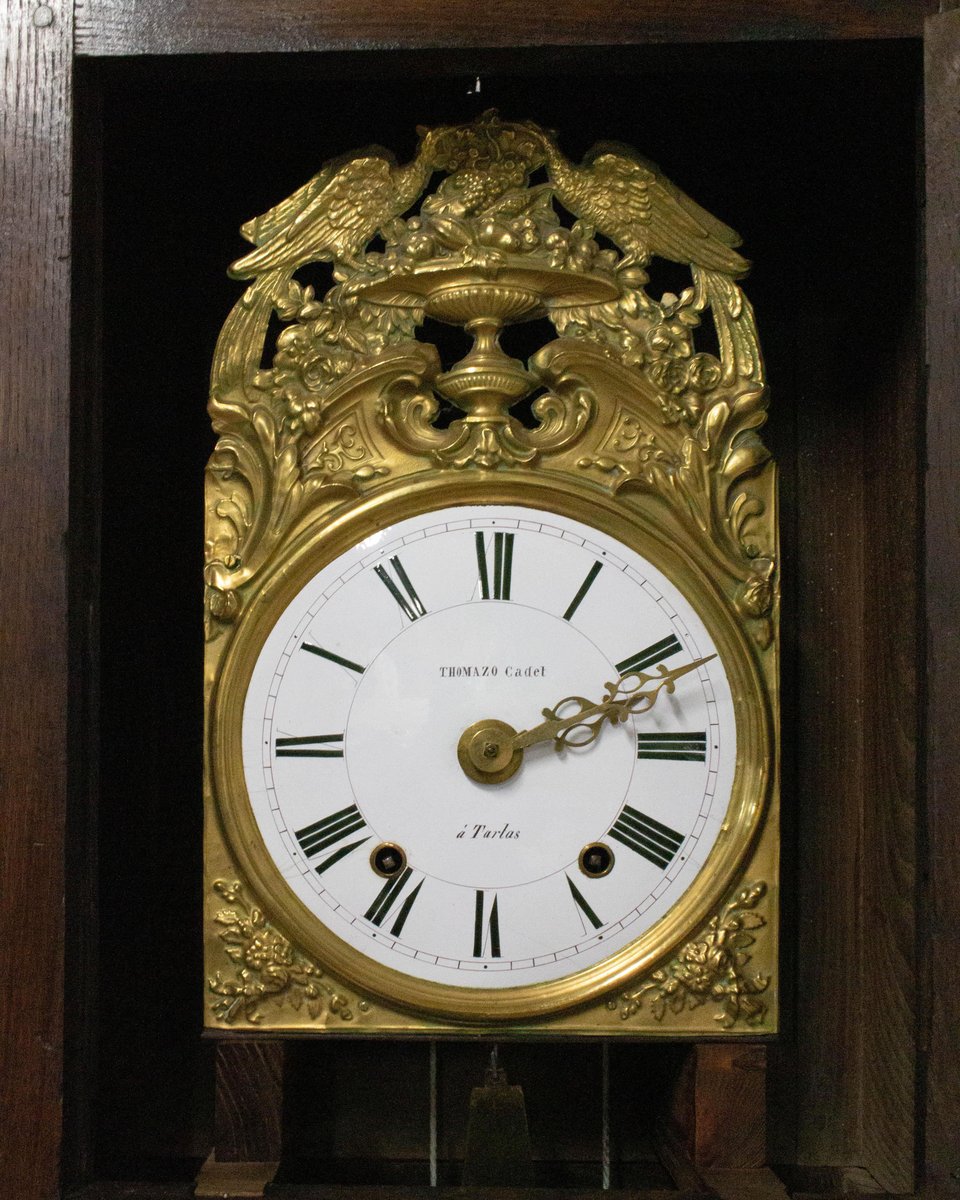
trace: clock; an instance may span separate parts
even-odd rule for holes
[[[755,432],[765,406],[751,313],[734,279],[744,268],[733,235],[637,157],[609,152],[573,168],[543,131],[487,115],[475,125],[427,131],[411,166],[367,154],[326,169],[297,194],[243,229],[255,247],[232,270],[253,282],[224,329],[214,366],[211,408],[220,437],[208,471],[207,740],[208,1013],[211,1024],[390,1033],[492,1028],[550,1032],[741,1032],[775,1028],[776,763],[776,536],[772,465]],[[695,284],[681,297],[647,298],[641,285],[658,237],[689,261]],[[502,326],[547,314],[558,334],[524,365],[499,348]],[[463,326],[475,341],[469,355],[444,370],[433,347],[414,336],[426,316]],[[619,198],[623,255],[601,248],[590,214],[611,212],[602,195]],[[292,277],[310,259],[333,261],[337,283],[322,299]],[[709,309],[730,362],[697,350],[690,333]],[[337,226],[338,201],[362,184],[380,203]],[[435,168],[449,173],[415,218],[400,219]],[[268,320],[287,318],[268,370],[261,365]],[[570,229],[556,219],[557,199],[581,219]],[[551,185],[528,186],[537,167],[546,167]],[[382,227],[386,250],[361,252]]]

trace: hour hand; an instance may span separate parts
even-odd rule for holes
[[[614,682],[604,684],[606,694],[602,700],[593,702],[581,696],[565,697],[553,707],[542,709],[543,721],[532,728],[518,733],[510,726],[499,720],[487,719],[470,726],[462,734],[457,747],[458,758],[465,773],[478,782],[502,783],[516,773],[522,763],[524,750],[535,744],[552,741],[558,752],[568,746],[583,747],[595,741],[605,723],[619,724],[633,713],[643,713],[653,707],[661,691],[673,693],[677,679],[710,661],[715,654],[669,669],[660,663],[656,673],[630,672]]]
[[[566,697],[551,709],[543,709],[544,722],[529,730],[515,734],[512,740],[513,749],[523,749],[543,741],[553,741],[555,750],[560,751],[567,746],[584,747],[596,740],[605,722],[618,725],[633,713],[643,713],[653,707],[661,691],[674,693],[676,680],[710,661],[715,654],[671,669],[659,663],[656,673],[629,672],[616,681],[603,685],[607,696],[595,704],[577,696]]]

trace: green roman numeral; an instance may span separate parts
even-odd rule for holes
[[[359,674],[363,674],[365,669],[364,667],[333,652],[318,646],[305,642],[301,644],[301,649],[326,659],[336,664],[344,667]]]
[[[386,882],[365,914],[365,919],[379,927],[388,916],[391,910],[400,899],[410,881],[413,871],[409,865],[401,874]],[[390,930],[392,936],[399,937],[415,901],[425,881],[421,878],[414,888],[406,895]]]
[[[510,600],[514,533],[495,532],[493,540],[493,557],[492,588],[483,531],[477,531],[475,536],[477,560],[482,599]]]
[[[684,733],[657,733],[641,733],[637,735],[637,758],[643,759],[706,762],[706,732]]]
[[[662,869],[666,869],[684,841],[683,835],[626,804],[621,814],[610,830],[610,836]]]
[[[564,620],[570,621],[597,577],[604,564],[598,559],[590,569],[580,587],[563,615]]]
[[[500,936],[498,910],[498,898],[495,892],[485,927],[484,920],[485,896],[484,890],[476,890],[473,958],[479,958],[484,956],[484,945],[489,934],[490,957],[500,958]]]
[[[392,556],[390,562],[406,595],[400,589],[390,576],[386,568],[382,565],[375,566],[374,570],[409,620],[414,621],[420,616],[426,615],[426,611],[401,562],[397,556]]]
[[[569,875],[565,875],[568,883],[573,900],[586,918],[590,921],[594,929],[599,929],[602,925],[601,921],[570,878]]]
[[[275,753],[277,758],[290,757],[343,758],[343,733],[301,737],[278,737],[275,742]]]
[[[356,805],[351,805],[295,832],[295,836],[304,854],[309,859],[365,828],[366,824]],[[313,868],[317,874],[321,874],[370,838],[368,834],[360,839],[341,845],[330,855]]]
[[[621,675],[641,671],[666,659],[682,649],[681,645],[676,636],[671,635],[616,664],[616,668]]]

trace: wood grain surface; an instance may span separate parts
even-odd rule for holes
[[[215,1155],[218,1162],[279,1162],[282,1150],[282,1126],[284,1043],[278,1040],[223,1040],[218,1041],[216,1050]]]
[[[860,1156],[837,1164],[865,1168],[884,1190],[901,1195],[914,1190],[916,1060],[918,1048],[916,923],[918,914],[917,808],[921,770],[922,536],[922,333],[918,305],[919,243],[912,230],[904,245],[885,255],[885,265],[900,297],[896,320],[889,325],[886,343],[871,363],[871,399],[864,423],[864,488],[863,741],[858,932],[860,943],[859,1021],[861,1045]],[[918,224],[917,210],[911,208],[901,218]],[[911,152],[903,145],[909,170]]]
[[[707,1170],[703,1173],[704,1183],[713,1190],[718,1200],[788,1200],[788,1193],[782,1182],[774,1172],[768,1168],[764,1169],[730,1169]]]
[[[796,1143],[791,1161],[820,1165],[847,1162],[858,1149],[862,1046],[860,1032],[861,949],[858,866],[861,855],[861,768],[864,750],[863,705],[864,671],[863,418],[859,406],[843,403],[846,384],[853,373],[842,350],[846,300],[833,289],[811,293],[805,280],[797,280],[798,320],[803,340],[820,348],[806,360],[797,346],[800,380],[797,412],[795,488],[796,553],[786,572],[796,660],[795,708],[787,694],[784,736],[792,741],[797,763],[784,800],[796,837],[793,883],[796,911],[796,1058],[793,1066]],[[843,469],[835,469],[842,453]]]
[[[764,1045],[706,1043],[695,1047],[696,1081],[694,1101],[696,1115],[693,1160],[702,1169],[736,1170],[766,1167],[766,1083],[767,1049]]]
[[[478,1189],[461,1187],[353,1186],[306,1185],[273,1183],[267,1194],[277,1200],[478,1200]],[[689,1191],[670,1189],[617,1189],[551,1188],[547,1193],[541,1188],[496,1188],[484,1193],[492,1200],[584,1200],[705,1200],[703,1191]],[[186,1200],[193,1195],[193,1184],[123,1183],[104,1181],[65,1193],[64,1200]],[[762,1192],[745,1193],[740,1200],[781,1200],[781,1194],[768,1189]],[[235,1200],[227,1195],[223,1200]]]
[[[690,1047],[671,1089],[665,1123],[668,1132],[678,1139],[691,1166],[700,1175],[706,1170],[755,1170],[766,1166],[767,1046],[758,1044],[705,1043]]]
[[[926,1085],[925,1144],[926,1183],[931,1195],[960,1195],[960,993],[956,980],[960,955],[960,699],[960,367],[960,154],[960,9],[930,19],[926,35],[926,160],[927,322],[928,390],[926,503],[927,697],[927,821],[924,839],[930,862],[924,926],[928,930],[925,951]]]
[[[83,165],[72,187],[72,362],[70,506],[71,580],[69,590],[70,677],[68,699],[71,733],[68,769],[69,800],[65,830],[66,922],[65,965],[69,996],[64,1015],[64,1125],[62,1177],[65,1185],[91,1177],[95,1167],[98,1084],[99,975],[98,930],[98,887],[100,816],[99,739],[100,717],[100,567],[102,415],[102,213],[101,204],[103,123],[98,82],[88,62],[73,74],[74,161]]]
[[[918,655],[921,627],[918,545],[921,456],[918,336],[914,298],[917,280],[913,89],[908,83],[900,106],[887,105],[879,93],[869,102],[889,141],[902,149],[875,171],[850,144],[834,147],[814,136],[809,149],[823,158],[824,178],[831,180],[828,210],[805,212],[797,232],[805,250],[796,288],[796,459],[785,510],[793,549],[783,567],[789,610],[786,627],[784,738],[792,768],[784,779],[793,876],[786,887],[796,965],[795,1037],[784,1042],[795,1058],[779,1093],[794,1107],[796,1135],[791,1162],[813,1167],[861,1165],[891,1192],[909,1192],[913,1186],[916,1007],[914,940],[916,897],[914,814],[918,768]]]
[[[0,560],[0,869],[3,934],[0,938],[0,1172],[3,1194],[23,1200],[44,1200],[58,1193],[63,992],[64,819],[67,787],[67,562],[70,351],[70,110],[72,14],[68,0],[50,0],[43,4],[9,0],[0,9],[0,175],[3,181],[0,220]]]
[[[547,10],[518,0],[448,0],[429,6],[418,0],[397,0],[386,6],[373,0],[280,0],[267,6],[257,0],[80,0],[76,7],[77,53],[95,55],[298,51],[411,47],[589,45],[672,42],[919,37],[924,15],[937,10],[935,0],[889,0],[880,6],[872,0],[761,0],[748,4],[738,0],[717,0],[701,5],[678,5],[670,0],[647,0],[620,6],[605,0],[559,0]]]

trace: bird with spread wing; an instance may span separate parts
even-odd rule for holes
[[[662,173],[661,169],[630,148],[612,143],[598,143],[579,166],[568,161],[549,136],[543,139],[550,182],[557,200],[590,230],[611,239],[624,253],[623,267],[645,267],[654,255],[690,267],[700,308],[708,304],[713,314],[726,379],[735,374],[759,380],[761,365],[748,302],[735,281],[747,273],[751,264],[735,248],[742,243],[738,234],[691,199]]]
[[[544,139],[550,180],[558,200],[583,223],[610,239],[624,252],[626,264],[645,266],[654,255],[673,261],[737,277],[746,273],[750,264],[734,249],[741,243],[737,233],[707,212],[671,182],[659,168],[629,148],[610,143],[597,144],[579,167],[568,161],[551,140]]]
[[[317,175],[273,208],[243,225],[240,233],[257,248],[231,264],[229,275],[242,280],[276,269],[292,270],[309,261],[336,261],[359,269],[359,256],[376,232],[411,206],[424,189],[433,169],[431,145],[440,130],[423,133],[416,157],[407,165],[398,165],[392,153],[379,147],[328,163]]]

